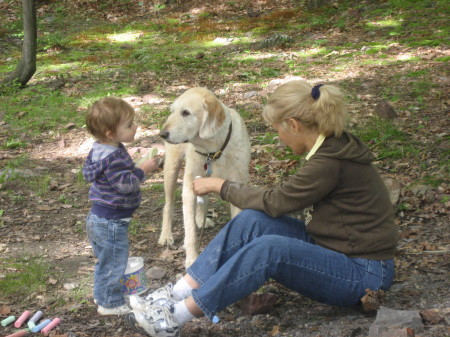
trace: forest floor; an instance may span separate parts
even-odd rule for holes
[[[78,337],[137,337],[118,317],[99,317],[91,296],[80,290],[91,289],[95,259],[85,233],[84,221],[90,205],[87,199],[88,185],[79,182],[79,171],[93,142],[84,129],[68,125],[64,133],[47,134],[29,140],[26,148],[0,151],[0,171],[5,170],[7,160],[26,154],[29,159],[17,171],[25,180],[6,181],[0,188],[0,209],[5,210],[0,223],[0,252],[3,259],[37,256],[51,266],[45,290],[38,290],[25,298],[19,295],[0,299],[0,316],[19,315],[25,310],[43,310],[48,317],[59,317],[63,321],[51,336]],[[432,55],[442,53],[442,48],[422,50],[423,58],[429,57],[427,67],[440,87],[438,93],[432,91],[422,104],[417,104],[414,97],[405,97],[395,106],[399,112],[395,122],[416,142],[422,144],[420,160],[412,162],[407,158],[376,162],[382,174],[399,182],[401,187],[398,204],[409,206],[396,208],[396,220],[401,236],[396,257],[397,274],[394,283],[381,304],[392,309],[436,312],[442,319],[426,321],[424,329],[415,333],[417,337],[444,337],[450,335],[450,295],[449,259],[450,251],[448,209],[449,186],[447,180],[436,184],[412,184],[425,176],[419,167],[426,164],[432,172],[446,170],[435,166],[441,161],[441,154],[449,150],[448,90],[450,78],[444,66],[434,62]],[[321,304],[308,299],[274,282],[270,282],[262,290],[277,295],[277,302],[268,313],[253,315],[244,315],[238,304],[230,306],[218,314],[221,322],[213,325],[205,318],[196,319],[183,327],[181,336],[202,337],[212,336],[219,337],[245,336],[250,337],[288,336],[295,337],[366,337],[376,315],[362,312],[359,307],[341,308]],[[149,287],[154,289],[169,281],[174,282],[183,272],[184,253],[181,248],[183,239],[181,197],[177,198],[174,229],[175,244],[171,247],[161,247],[157,245],[164,202],[164,194],[161,188],[153,188],[162,184],[163,173],[161,167],[143,186],[143,201],[134,218],[135,228],[130,232],[131,256],[143,256],[146,269],[152,269]],[[271,160],[258,141],[268,129],[258,117],[262,105],[261,99],[267,97],[267,83],[230,87],[225,95],[220,91],[222,83],[207,83],[228,106],[249,110],[256,117],[246,120],[253,147],[251,170],[251,184],[272,185],[284,175],[279,172],[291,163]],[[361,114],[353,120],[355,125],[365,120],[364,110],[373,112],[383,89],[390,82],[387,76],[392,69],[379,66],[365,69],[365,79],[347,83],[345,89],[365,102],[363,109],[350,102],[350,108]],[[158,145],[163,153],[163,142],[159,139],[157,126],[151,125],[139,128],[135,142],[127,146],[133,151]],[[33,192],[26,180],[40,176],[51,176],[49,192],[42,196]],[[215,198],[210,210],[218,225],[229,219],[226,206]],[[218,226],[204,230],[201,245],[205,245],[220,230]],[[146,94],[126,98],[137,109],[148,101]],[[417,114],[400,109],[402,105],[417,106],[427,117],[416,120]],[[251,15],[228,7],[221,11],[217,8],[217,15]],[[0,113],[0,140],[9,138],[7,123],[2,122]],[[19,271],[0,263],[0,277]],[[315,78],[327,78],[320,67],[311,64],[311,73],[316,73]],[[187,11],[188,5],[176,4],[170,7],[171,13]],[[352,40],[365,39],[364,32],[352,31]],[[166,108],[169,102],[161,97],[153,104]],[[10,327],[0,327],[0,335],[11,333],[14,329]],[[329,32],[322,32],[343,41],[348,38]],[[291,1],[277,1],[277,5],[289,8]],[[343,69],[342,77],[351,72],[356,69]],[[259,166],[265,167],[265,174],[260,175]],[[421,123],[420,132],[413,128]],[[77,289],[85,296],[80,299]],[[399,54],[406,51],[392,50]]]

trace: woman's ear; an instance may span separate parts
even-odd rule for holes
[[[299,120],[295,118],[288,118],[287,120],[287,124],[290,132],[294,133],[298,133],[302,128],[303,126]]]

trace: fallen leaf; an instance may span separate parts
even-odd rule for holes
[[[58,281],[56,279],[50,278],[48,279],[48,283],[52,284],[50,285],[55,285]]]
[[[50,211],[55,209],[54,207],[46,206],[37,206],[37,209],[41,211]]]
[[[273,326],[273,328],[271,332],[269,334],[270,336],[274,336],[280,333],[280,328],[277,324],[276,326]]]
[[[383,290],[373,291],[369,289],[366,289],[366,294],[362,299],[361,297],[362,310],[365,312],[369,313],[378,310],[385,296],[385,294]]]
[[[5,316],[10,314],[11,312],[11,308],[8,306],[4,305],[0,307],[0,316]]]

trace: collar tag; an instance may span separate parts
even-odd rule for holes
[[[206,161],[204,165],[205,173],[205,177],[210,177],[212,173],[212,161],[211,157],[206,157]]]

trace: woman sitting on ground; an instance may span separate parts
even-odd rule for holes
[[[133,311],[125,318],[136,331],[152,336],[179,336],[180,327],[195,317],[205,315],[213,321],[217,320],[216,314],[227,306],[240,300],[260,288],[269,278],[305,296],[323,303],[339,306],[354,306],[366,293],[366,289],[386,290],[391,286],[394,276],[394,255],[397,239],[392,206],[386,187],[372,163],[374,157],[366,145],[345,129],[345,110],[342,93],[337,87],[330,85],[317,85],[313,87],[304,81],[292,81],[282,85],[274,91],[263,111],[263,117],[278,133],[280,139],[298,155],[307,153],[307,162],[283,183],[275,188],[252,187],[218,178],[203,178],[194,180],[194,191],[198,196],[213,192],[243,210],[222,229],[187,270],[187,274],[174,285],[168,284],[144,298],[134,296],[128,301]],[[286,214],[301,210],[306,214],[304,222]]]

